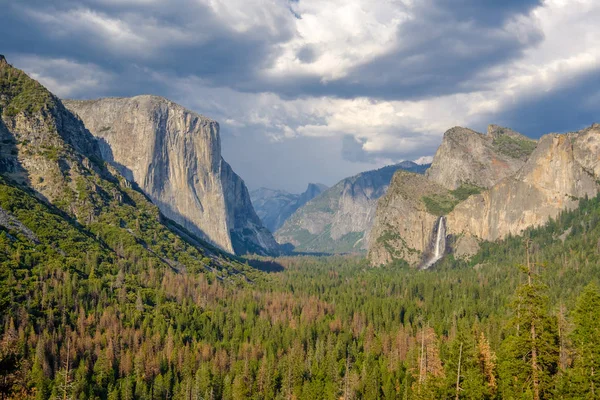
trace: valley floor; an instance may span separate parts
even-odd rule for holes
[[[432,271],[415,271],[401,262],[374,269],[360,256],[253,258],[227,278],[215,272],[179,272],[151,262],[141,264],[125,248],[121,259],[87,260],[95,266],[57,262],[49,248],[24,244],[27,240],[7,230],[0,231],[0,304],[2,317],[0,351],[0,392],[3,398],[160,399],[248,399],[288,398],[305,399],[455,399],[464,399],[528,398],[594,398],[600,383],[600,339],[597,322],[600,317],[600,199],[583,200],[579,209],[563,214],[543,228],[528,231],[531,268],[518,267],[527,261],[523,238],[510,238],[498,244],[484,244],[481,251],[468,263],[447,257]]]

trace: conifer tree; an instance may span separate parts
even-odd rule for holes
[[[548,313],[549,303],[546,293],[547,287],[540,282],[540,278],[535,271],[536,266],[531,260],[529,242],[526,242],[526,265],[521,268],[526,274],[526,282],[517,288],[512,306],[513,316],[508,327],[508,334],[502,344],[503,360],[501,364],[502,390],[502,397],[509,398],[540,400],[550,398],[553,384],[553,377],[558,369],[559,339],[557,331],[557,320]]]
[[[573,312],[573,320],[575,327],[572,336],[573,344],[575,348],[575,354],[574,369],[571,374],[572,394],[576,397],[595,399],[600,398],[600,292],[599,287],[592,283],[586,287],[578,299],[576,308]]]

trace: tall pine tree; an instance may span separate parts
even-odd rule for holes
[[[529,243],[526,243],[526,265],[521,268],[527,275],[526,282],[517,288],[512,306],[513,316],[508,327],[508,334],[502,344],[502,351],[503,355],[500,370],[502,381],[502,398],[542,400],[550,398],[553,387],[553,378],[558,369],[559,341],[556,319],[549,314],[549,301],[546,295],[547,288],[540,280],[539,276],[535,271],[535,265],[530,259]]]

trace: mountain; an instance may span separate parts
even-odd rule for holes
[[[221,157],[221,146],[218,123],[161,97],[144,95],[130,98],[108,98],[88,101],[70,100],[64,101],[65,105],[82,119],[85,125],[97,139],[102,158],[117,169],[128,180],[138,185],[159,208],[163,214],[196,235],[231,253],[240,254],[251,252],[261,254],[277,254],[278,246],[270,232],[263,226],[252,205],[248,191],[243,181]]]
[[[423,174],[427,169],[429,165],[421,165],[408,161],[399,164],[361,173],[352,177],[344,179],[307,203],[293,214],[274,235],[280,244],[291,244],[297,251],[310,252],[337,253],[363,251],[367,249],[367,243],[366,239],[373,222],[377,201],[386,191],[394,173],[399,170],[407,170]]]
[[[432,209],[439,205],[432,206],[426,199],[442,199],[439,204],[446,205],[455,201],[449,190],[422,175],[399,170],[395,173],[387,192],[378,202],[372,228],[369,235],[369,249],[368,257],[374,265],[387,264],[398,259],[402,259],[414,265],[420,261],[439,217],[439,213]]]
[[[544,225],[550,218],[556,218],[561,210],[576,208],[581,198],[595,196],[600,189],[600,125],[597,124],[578,132],[567,134],[551,134],[543,136],[527,162],[514,176],[506,178],[490,189],[472,197],[457,206],[448,216],[449,233],[455,235],[469,235],[481,240],[495,241],[509,235],[520,235],[527,227]]]
[[[455,127],[445,132],[443,140],[426,174],[427,178],[451,190],[457,189],[464,184],[485,188],[489,188],[503,179],[516,173],[523,165],[536,146],[535,141],[507,128],[503,128],[496,125],[489,125],[487,136],[467,128]]]
[[[237,264],[222,253],[164,216],[142,193],[134,189],[119,172],[103,161],[99,144],[77,117],[67,109],[59,99],[23,72],[10,65],[0,56],[0,236],[9,249],[13,247],[28,254],[29,265],[40,263],[51,269],[60,266],[71,269],[77,274],[86,275],[101,274],[121,268],[135,270],[161,266],[177,271],[208,271],[229,270]]]
[[[509,129],[491,125],[487,136],[464,128],[453,128],[447,132],[429,170],[425,176],[398,173],[394,178],[386,196],[380,201],[370,239],[369,259],[373,265],[382,265],[401,258],[414,265],[424,261],[440,219],[443,218],[450,250],[458,257],[468,256],[476,252],[481,241],[493,241],[521,233],[530,226],[539,226],[556,217],[562,210],[575,208],[581,198],[595,196],[600,189],[600,125],[596,124],[582,131],[566,134],[548,134],[535,142]]]
[[[281,227],[286,220],[299,208],[327,189],[327,185],[319,184],[309,183],[307,189],[301,194],[292,194],[285,191],[265,188],[260,188],[250,193],[251,200],[257,214],[265,227],[274,232]]]

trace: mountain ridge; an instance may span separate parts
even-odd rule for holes
[[[328,188],[326,185],[317,183],[309,183],[305,191],[299,194],[293,194],[286,191],[266,188],[262,187],[250,192],[252,202],[257,214],[265,226],[273,233],[299,208]]]
[[[540,226],[563,210],[576,208],[580,198],[595,196],[600,189],[600,125],[596,124],[578,132],[545,135],[537,142],[507,128],[490,125],[487,136],[466,128],[456,127],[448,130],[430,168],[423,178],[402,179],[401,175],[395,178],[387,194],[380,202],[370,241],[369,258],[372,265],[382,265],[401,257],[413,265],[422,261],[425,245],[430,242],[436,218],[444,215],[451,251],[458,257],[468,257],[477,251],[480,241],[494,241],[512,235],[518,235],[530,227]],[[433,183],[440,185],[436,193],[422,193],[417,189]],[[420,224],[422,229],[410,229]],[[456,138],[466,138],[462,143]]]
[[[0,185],[2,189],[2,229],[24,235],[36,246],[57,248],[56,259],[65,261],[65,265],[76,265],[82,273],[91,274],[96,267],[99,273],[104,267],[100,261],[86,265],[79,255],[85,242],[91,250],[85,256],[89,258],[121,260],[126,264],[135,259],[140,268],[149,265],[160,265],[177,270],[206,271],[228,268],[236,263],[214,247],[186,232],[161,214],[145,195],[138,191],[114,168],[102,160],[100,147],[81,120],[67,109],[59,99],[25,73],[4,62],[0,66]],[[47,229],[57,224],[62,226],[57,233]]]
[[[366,238],[371,227],[378,199],[385,193],[395,171],[399,169],[410,169],[423,173],[429,166],[407,161],[398,164],[384,167],[376,170],[366,171],[342,180],[307,203],[296,211],[274,235],[280,244],[287,244],[295,247],[297,251],[323,253],[363,252],[367,247]]]

